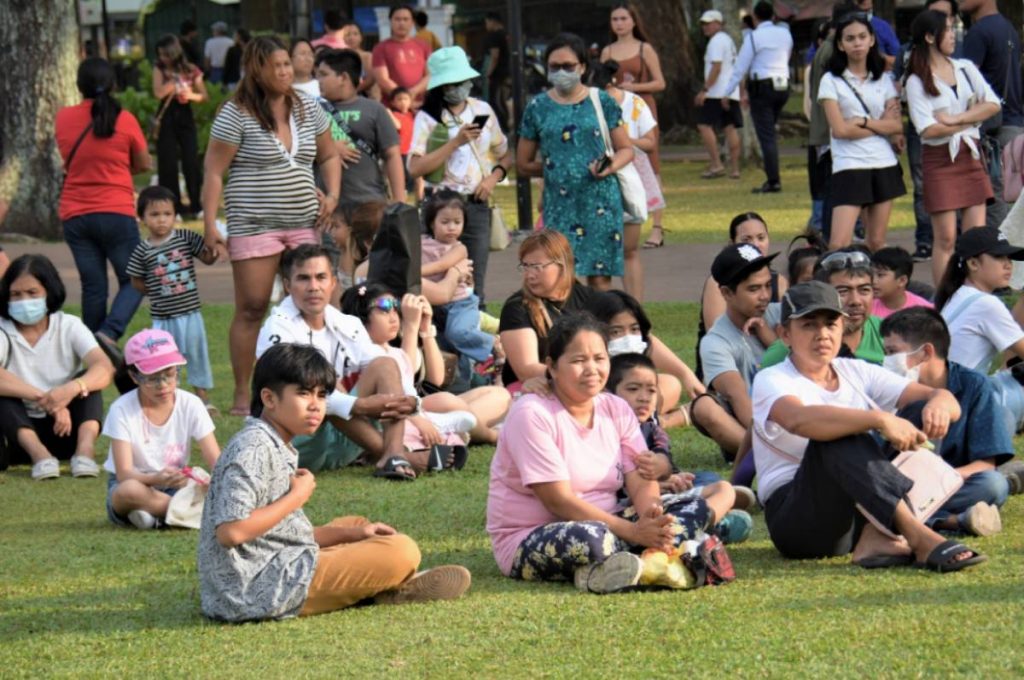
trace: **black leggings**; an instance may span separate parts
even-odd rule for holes
[[[873,436],[866,434],[858,434],[827,442],[810,441],[794,479],[776,490],[765,504],[765,517],[770,536],[777,549],[786,557],[798,559],[827,557],[848,554],[856,543],[866,520],[855,507],[858,502],[867,512],[891,529],[895,508],[913,486],[913,481],[902,474],[891,464],[886,453]]]
[[[84,399],[77,398],[72,400],[68,406],[72,423],[71,433],[65,437],[58,437],[53,431],[54,419],[48,415],[42,418],[30,417],[22,400],[17,398],[4,397],[0,399],[0,431],[6,441],[6,448],[0,451],[0,469],[6,469],[9,465],[26,464],[31,463],[31,457],[19,446],[17,434],[19,430],[26,428],[34,429],[42,443],[53,456],[65,461],[75,454],[79,427],[82,423],[91,420],[101,421],[103,413],[102,392],[96,391],[91,393]]]
[[[172,102],[163,117],[157,142],[157,161],[159,184],[172,192],[175,197],[175,208],[180,213],[184,213],[178,178],[179,159],[190,203],[188,212],[197,213],[201,208],[200,188],[201,184],[201,172],[198,155],[198,144],[196,126],[190,106]]]

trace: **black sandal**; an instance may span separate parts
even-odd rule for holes
[[[940,573],[955,572],[986,561],[986,556],[957,541],[947,540],[936,546],[929,554],[924,562],[915,562],[914,567],[921,569],[928,569]],[[970,553],[971,557],[961,560],[956,559],[961,553]]]
[[[413,470],[412,464],[406,459],[400,456],[392,456],[387,460],[383,466],[374,471],[373,477],[383,478],[394,481],[415,481],[415,472],[411,475],[401,472],[397,469],[403,467]]]
[[[660,225],[652,225],[652,232],[647,239],[642,245],[642,249],[656,249],[664,246],[664,228]],[[653,240],[654,232],[655,229],[659,231],[661,236],[661,240]]]

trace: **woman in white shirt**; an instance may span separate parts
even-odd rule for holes
[[[935,305],[948,325],[951,338],[949,360],[988,374],[992,361],[1003,352],[1024,358],[1024,332],[1014,319],[1004,303],[992,293],[1009,285],[1014,261],[1024,261],[1024,249],[1011,245],[995,226],[967,230],[958,238],[955,251],[950,260],[936,293]]]
[[[944,437],[950,422],[960,417],[960,405],[949,391],[927,387],[864,361],[837,358],[842,342],[845,315],[837,291],[823,282],[814,281],[790,287],[782,301],[781,337],[791,351],[784,363],[760,371],[753,381],[753,450],[759,477],[758,490],[771,540],[785,557],[798,559],[817,558],[852,553],[853,562],[867,569],[910,564],[940,572],[955,571],[982,561],[986,558],[956,541],[946,541],[916,518],[903,499],[915,483],[889,463],[887,454],[871,434],[875,430],[897,450],[912,449],[929,438]],[[891,411],[924,400],[921,429]],[[890,537],[864,519],[866,513],[897,537]]]
[[[102,390],[110,383],[114,373],[113,366],[93,335],[79,318],[60,312],[66,296],[65,288],[54,265],[43,255],[26,254],[15,259],[0,280],[0,431],[6,442],[4,455],[0,455],[0,470],[12,463],[32,462],[32,479],[48,479],[60,476],[58,459],[69,459],[72,477],[96,477],[99,473],[94,451],[103,411]]]
[[[925,209],[930,214],[934,235],[932,266],[934,282],[938,285],[953,251],[956,234],[957,211],[962,210],[961,225],[964,230],[984,225],[986,221],[985,204],[994,197],[991,184],[981,160],[980,124],[1000,111],[999,99],[972,62],[965,59],[950,59],[955,47],[955,35],[950,28],[947,15],[934,11],[924,11],[912,23],[912,47],[906,83],[906,93],[912,121],[921,138]]]
[[[639,174],[647,197],[648,211],[652,213],[664,209],[666,205],[658,176],[648,155],[654,153],[658,145],[658,134],[657,121],[650,108],[641,97],[618,86],[615,76],[621,66],[614,60],[608,60],[592,67],[590,85],[604,90],[621,106],[623,119],[634,150],[633,163]],[[624,263],[623,288],[625,292],[642,302],[644,293],[642,264],[638,249],[643,222],[637,222],[628,212],[625,217],[623,239]]]
[[[314,77],[314,51],[309,40],[298,38],[292,41],[290,48],[290,55],[294,73],[293,88],[316,99],[320,97],[319,81]]]
[[[863,214],[868,246],[873,252],[884,246],[893,199],[906,193],[899,164],[889,139],[902,134],[902,120],[897,92],[879,50],[873,28],[866,14],[858,12],[840,18],[834,36],[834,49],[825,74],[821,78],[817,96],[830,126],[833,167],[831,198],[833,206],[829,250],[836,250],[850,246],[857,218]]]

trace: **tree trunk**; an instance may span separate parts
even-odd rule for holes
[[[665,132],[676,126],[693,122],[693,100],[701,74],[697,64],[694,49],[681,3],[677,0],[646,0],[636,5],[651,44],[656,47],[666,82],[666,90],[658,97],[659,127]]]
[[[54,119],[59,109],[78,100],[75,82],[78,63],[77,3],[73,0],[15,0],[4,3],[7,9],[0,13],[0,44],[7,45],[0,56],[0,124],[2,163],[0,167],[0,229],[6,232],[14,231],[44,238],[58,238],[61,232],[57,212],[62,176],[62,166],[54,137]]]

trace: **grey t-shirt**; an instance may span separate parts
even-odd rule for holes
[[[322,102],[331,122],[332,136],[335,140],[344,140],[355,143],[362,155],[357,163],[343,168],[341,200],[359,203],[376,200],[387,200],[388,193],[382,168],[385,151],[391,147],[398,146],[400,142],[397,130],[389,112],[379,103],[364,97],[357,97],[349,102]],[[352,134],[346,134],[338,118],[348,127]]]
[[[722,314],[701,341],[699,350],[704,374],[705,384],[711,386],[715,378],[724,373],[737,370],[749,388],[761,362],[765,349],[757,337],[745,334],[732,323],[727,314]]]
[[[254,510],[269,505],[288,493],[298,459],[294,448],[284,442],[273,428],[263,420],[249,417],[242,428],[229,442],[215,465],[204,507],[198,549],[201,607],[204,614],[213,619],[236,622],[297,616],[304,603],[316,568],[319,549],[314,539],[312,525],[301,509],[295,510],[261,537],[232,548],[226,548],[219,543],[215,532],[219,525],[249,517]]]

